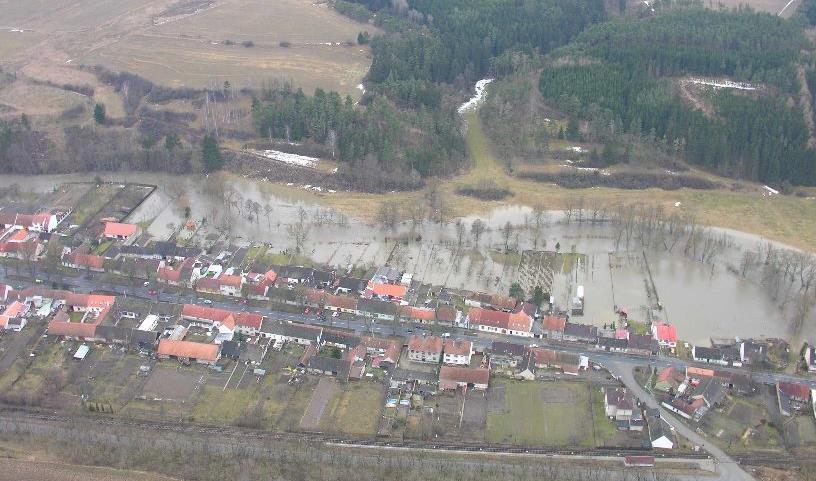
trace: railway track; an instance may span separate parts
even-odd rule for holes
[[[439,451],[529,455],[572,456],[601,456],[652,455],[659,458],[708,459],[709,455],[700,453],[658,453],[645,449],[591,448],[552,448],[517,445],[412,441],[400,441],[356,438],[328,435],[317,432],[298,433],[281,431],[264,431],[244,428],[228,427],[219,427],[188,423],[149,422],[96,416],[69,416],[9,408],[0,408],[0,420],[8,422],[23,421],[34,423],[46,423],[61,424],[78,422],[95,424],[99,426],[128,428],[146,431],[173,432],[197,435],[211,435],[247,438],[261,440],[328,444],[337,446],[434,450]]]

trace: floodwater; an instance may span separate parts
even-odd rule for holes
[[[321,205],[316,194],[233,176],[227,177],[222,186],[241,195],[237,202],[243,205],[248,198],[261,206],[257,218],[249,219],[245,208],[225,210],[223,196],[212,191],[215,180],[193,175],[183,176],[149,173],[99,173],[105,181],[154,183],[160,188],[131,215],[130,222],[149,222],[148,232],[159,238],[168,238],[184,221],[184,204],[189,205],[193,219],[208,219],[194,239],[202,245],[220,233],[230,235],[235,244],[268,243],[277,252],[293,248],[286,226],[296,223],[302,208],[311,226],[304,253],[319,263],[329,264],[342,270],[351,265],[375,266],[387,263],[414,273],[414,279],[431,284],[506,294],[519,275],[519,257],[503,256],[505,238],[500,230],[508,221],[515,227],[508,240],[512,250],[554,250],[557,243],[562,253],[574,252],[586,255],[565,272],[557,268],[552,281],[553,295],[558,306],[568,307],[578,285],[585,286],[585,313],[575,321],[601,326],[615,319],[615,307],[625,309],[633,319],[646,319],[648,271],[652,276],[662,309],[656,315],[678,326],[679,337],[690,342],[705,343],[712,337],[794,337],[778,305],[755,283],[733,274],[727,267],[737,265],[744,249],[752,249],[766,240],[745,233],[728,231],[732,242],[712,265],[696,262],[676,253],[636,249],[615,252],[611,225],[566,223],[561,212],[549,212],[540,230],[533,227],[533,212],[529,207],[511,205],[495,209],[480,218],[488,227],[476,246],[469,229],[476,216],[461,218],[466,229],[460,246],[454,223],[440,224],[425,222],[416,226],[404,223],[391,230],[346,217]],[[47,192],[63,182],[86,181],[96,174],[41,176],[0,176],[0,185],[18,184],[23,191]],[[816,338],[816,315],[812,314],[798,339]]]

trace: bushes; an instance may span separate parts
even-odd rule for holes
[[[602,176],[599,172],[586,173],[580,172],[566,172],[554,173],[521,171],[516,176],[520,178],[533,180],[538,182],[553,183],[560,186],[571,189],[597,187],[604,187],[628,189],[660,188],[666,190],[676,190],[681,188],[704,189],[713,189],[723,187],[719,184],[699,177],[687,175],[678,175],[647,173],[616,173]]]
[[[504,187],[500,186],[492,179],[482,179],[474,185],[467,185],[457,188],[456,192],[460,195],[468,196],[477,198],[481,200],[501,200],[513,194],[512,191]]]

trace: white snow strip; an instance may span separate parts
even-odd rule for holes
[[[771,194],[774,195],[778,195],[779,193],[779,191],[774,189],[769,186],[765,185],[763,185],[763,188]]]
[[[475,85],[475,95],[466,102],[459,106],[457,110],[460,114],[477,106],[483,101],[487,85],[495,79],[482,79],[478,81]]]
[[[312,168],[316,168],[319,163],[319,159],[312,157],[272,150],[250,150],[248,151],[256,155],[288,164]]]
[[[757,87],[747,82],[736,82],[728,80],[718,81],[692,78],[688,82],[696,84],[710,86],[716,88],[727,88],[750,91],[757,90]]]

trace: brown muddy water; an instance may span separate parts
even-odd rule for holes
[[[404,222],[392,231],[335,212],[319,204],[321,195],[293,186],[287,187],[231,176],[221,186],[238,194],[232,197],[243,205],[249,199],[261,205],[257,219],[249,220],[245,207],[240,215],[237,208],[226,209],[222,188],[212,189],[215,179],[198,176],[175,176],[151,173],[99,173],[103,179],[118,182],[144,182],[160,186],[128,220],[148,224],[148,232],[159,238],[168,238],[184,221],[182,204],[189,205],[194,219],[208,218],[195,239],[204,245],[205,239],[227,231],[235,244],[268,243],[273,250],[291,249],[292,243],[285,227],[297,221],[301,209],[305,210],[311,226],[304,253],[319,263],[332,265],[342,270],[351,265],[378,265],[387,263],[414,273],[414,279],[430,284],[503,293],[521,276],[519,254],[503,255],[505,241],[501,229],[508,221],[515,227],[508,240],[513,251],[554,249],[558,243],[562,254],[577,253],[585,256],[563,255],[573,261],[557,265],[551,284],[556,304],[567,307],[579,284],[585,286],[585,315],[574,320],[601,326],[615,319],[614,307],[625,308],[635,320],[647,318],[647,287],[652,281],[664,309],[657,315],[677,325],[681,339],[704,344],[712,337],[781,337],[812,341],[816,335],[816,315],[812,312],[801,333],[794,333],[779,305],[757,283],[734,274],[731,269],[738,265],[743,252],[769,241],[743,232],[720,230],[730,241],[711,266],[687,258],[678,253],[642,249],[615,250],[613,227],[608,224],[586,224],[566,223],[561,212],[550,212],[540,229],[534,228],[532,209],[513,205],[498,208],[479,218],[489,227],[476,246],[469,230],[475,216],[461,218],[466,230],[460,246],[453,221],[445,225],[427,222],[414,226]],[[23,191],[46,192],[62,182],[91,180],[95,173],[52,176],[0,176],[0,185],[18,184]]]

